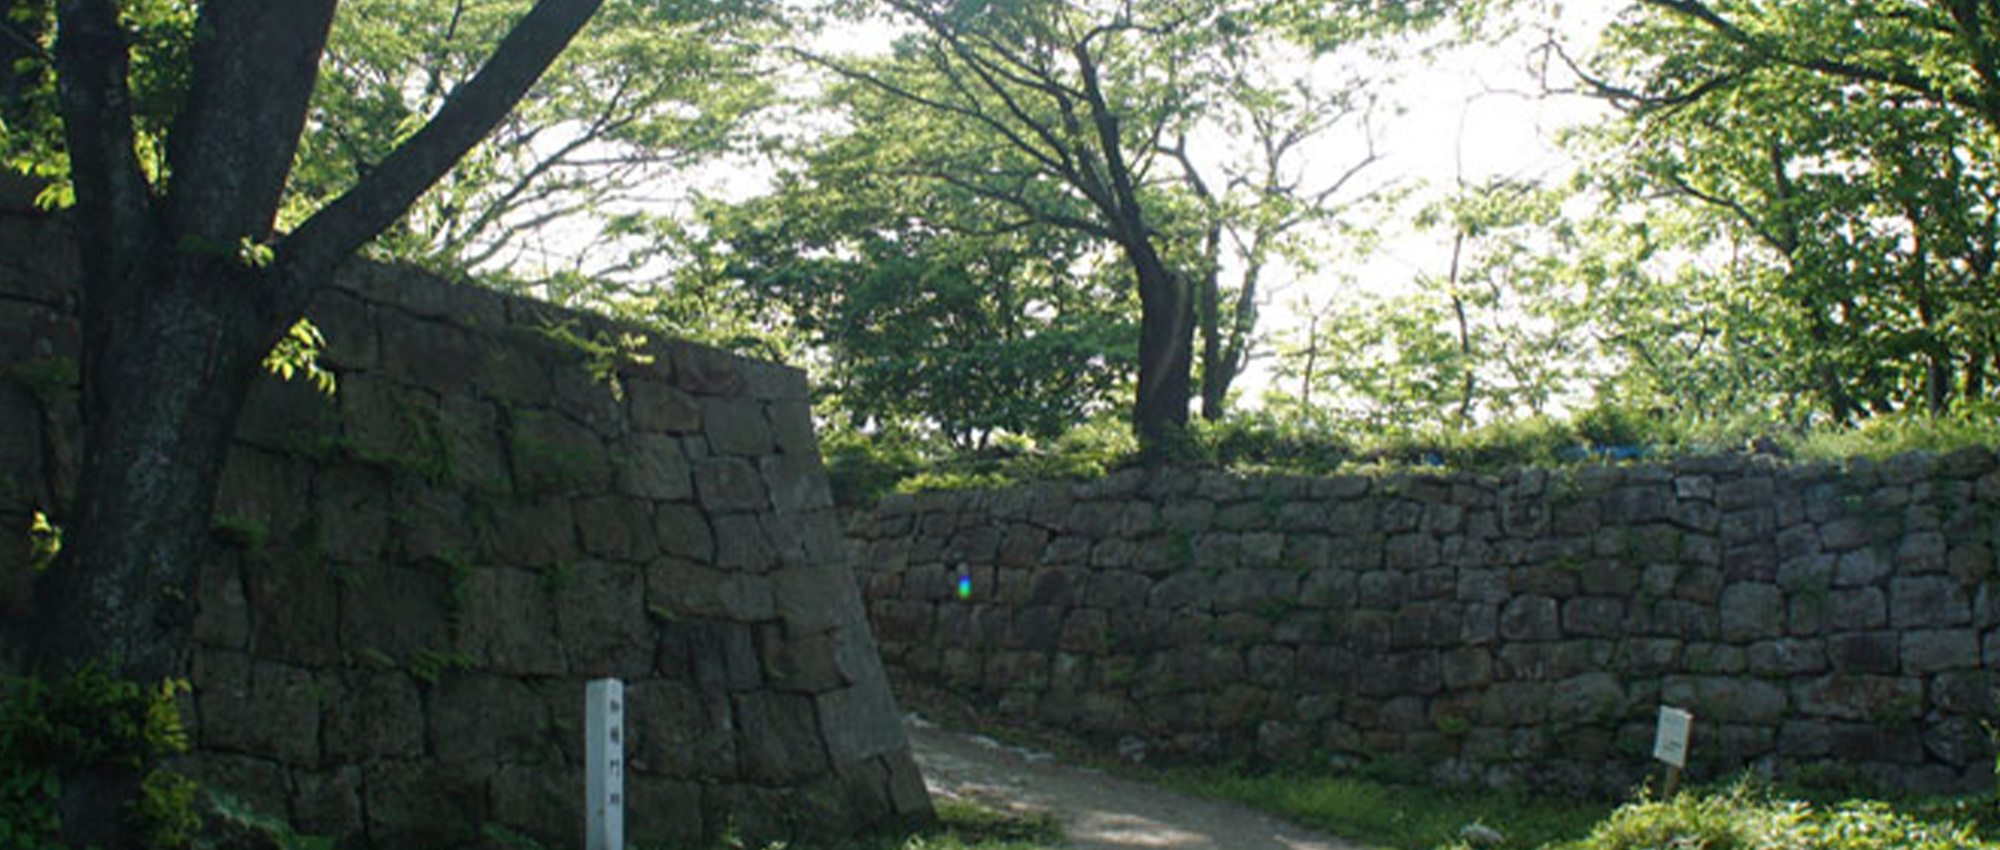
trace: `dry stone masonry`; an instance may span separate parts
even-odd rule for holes
[[[629,707],[627,833],[637,842],[704,842],[727,830],[753,838],[842,833],[931,811],[864,616],[816,448],[802,374],[686,343],[639,339],[636,329],[400,269],[362,264],[311,305],[339,391],[329,399],[304,381],[262,380],[245,412],[217,508],[215,554],[204,567],[191,674],[198,749],[187,770],[307,833],[341,836],[344,846],[424,849],[481,845],[492,825],[559,847],[582,841],[584,682],[600,676],[624,679]],[[61,513],[76,460],[74,264],[61,220],[0,212],[0,427],[0,526],[25,531],[33,510]],[[27,599],[26,551],[19,535],[0,551],[0,608],[17,617]]]
[[[1384,477],[1241,477],[1209,471],[1122,472],[1098,482],[892,497],[851,523],[871,614],[891,675],[965,698],[1019,721],[1067,728],[1156,760],[1246,758],[1402,764],[1451,783],[1623,790],[1647,771],[1658,705],[1680,705],[1696,714],[1691,770],[1703,777],[1751,767],[1804,780],[1857,781],[1919,792],[1992,786],[2000,646],[1999,473],[1990,450],[1840,465],[1784,465],[1748,458],[1693,458],[1665,465]]]

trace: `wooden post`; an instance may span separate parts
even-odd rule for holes
[[[585,774],[587,819],[586,850],[623,850],[623,736],[624,699],[622,681],[615,679],[597,679],[586,683],[586,757]]]

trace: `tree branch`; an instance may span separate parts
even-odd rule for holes
[[[302,306],[319,279],[359,247],[401,217],[425,189],[445,174],[511,110],[601,5],[604,0],[537,0],[473,77],[451,95],[435,116],[349,191],[310,218],[279,245],[277,261],[283,272],[285,306]]]
[[[169,133],[168,225],[175,239],[194,238],[207,247],[230,246],[242,237],[262,241],[269,236],[296,153],[337,0],[313,0],[280,4],[259,0],[212,0],[202,5],[191,62],[193,75],[186,102]]]
[[[58,5],[59,20],[55,59],[65,135],[75,187],[77,215],[84,231],[110,241],[111,251],[87,252],[84,259],[90,285],[112,287],[133,278],[121,269],[104,267],[100,264],[115,261],[137,262],[147,255],[146,246],[158,238],[151,187],[136,155],[131,93],[128,86],[129,50],[116,2],[109,0],[65,0]]]

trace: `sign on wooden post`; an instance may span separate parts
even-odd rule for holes
[[[1662,705],[1660,711],[1653,757],[1669,765],[1664,795],[1670,797],[1677,791],[1681,771],[1685,768],[1693,714],[1683,709]]]
[[[586,756],[585,775],[587,819],[586,850],[623,850],[624,759],[623,755],[624,699],[622,681],[615,679],[598,679],[587,682],[585,714]]]

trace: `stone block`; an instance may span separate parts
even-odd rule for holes
[[[771,578],[718,569],[667,557],[646,568],[646,605],[649,612],[660,611],[746,623],[766,622],[779,617]]]
[[[634,379],[623,382],[627,397],[627,408],[632,427],[640,431],[670,434],[684,434],[704,431],[702,408],[698,401],[681,390],[668,384],[650,380]]]
[[[1216,582],[1214,607],[1217,613],[1262,610],[1272,606],[1288,606],[1296,603],[1299,597],[1300,578],[1297,573],[1276,569],[1256,570],[1246,569],[1224,573]]]
[[[671,557],[706,564],[716,563],[717,557],[715,536],[706,513],[696,506],[679,504],[663,504],[658,506],[653,515],[654,536],[661,551]]]
[[[244,558],[234,553],[214,553],[202,563],[198,584],[200,605],[193,628],[194,639],[204,645],[238,650],[247,649],[250,632],[250,611],[242,575]],[[0,616],[10,621],[23,621],[32,614],[34,573],[29,570],[26,546],[0,546]],[[0,528],[22,528],[26,521],[0,515]]]
[[[741,398],[707,397],[700,399],[704,433],[711,449],[716,455],[758,457],[774,453],[775,447],[774,435],[763,403],[753,399]]]
[[[608,495],[578,499],[573,503],[581,548],[587,555],[628,563],[643,563],[649,561],[659,553],[655,538],[653,509],[648,502],[635,498]]]
[[[660,501],[687,501],[692,499],[694,492],[689,464],[683,452],[681,440],[664,434],[640,432],[627,435],[616,473],[616,486],[619,493]]]
[[[1655,676],[1678,669],[1683,643],[1677,639],[1632,637],[1625,639],[1618,644],[1615,657],[1623,671],[1633,676],[1642,677]]]
[[[562,585],[552,588],[558,636],[569,671],[591,678],[610,676],[629,678],[642,675],[653,665],[652,632],[647,609],[647,588],[643,570],[635,565],[610,562],[588,561],[580,563]]]
[[[1899,669],[1899,638],[1896,632],[1877,631],[1873,632],[1834,634],[1826,640],[1829,663],[1834,671],[1840,673],[1891,673]]]
[[[1793,706],[1800,715],[1877,723],[1914,720],[1924,708],[1922,679],[1903,677],[1836,673],[1831,675],[1798,683],[1792,687]]]
[[[350,765],[330,770],[294,769],[290,771],[291,803],[290,825],[301,835],[347,836],[360,834],[365,825],[361,800],[362,772],[359,766]]]
[[[1822,673],[1829,667],[1824,644],[1816,640],[1779,639],[1755,642],[1747,648],[1748,671],[1754,675],[1765,676],[1786,676]]]
[[[1886,595],[1874,586],[1832,591],[1828,596],[1828,626],[1838,631],[1879,629],[1888,623]]]
[[[773,574],[771,582],[778,616],[789,628],[803,630],[829,629],[859,620],[863,609],[853,578],[844,565],[788,567]]]
[[[1970,600],[1964,589],[1948,577],[1938,576],[1899,577],[1890,580],[1890,620],[1892,627],[1900,630],[1907,629],[1938,628],[1968,624],[1971,620]]]
[[[1469,647],[1456,649],[1446,649],[1441,656],[1441,676],[1444,687],[1448,690],[1455,691],[1481,688],[1493,682],[1494,665],[1491,653],[1484,648]]]
[[[1976,630],[1966,629],[1938,629],[1907,631],[1902,634],[1900,655],[1903,672],[1910,674],[1924,674],[1980,667],[1980,643]]]
[[[719,513],[763,511],[769,507],[769,499],[761,476],[755,466],[741,458],[713,458],[695,462],[694,470],[695,490],[699,503],[713,515]]]
[[[483,669],[510,674],[546,675],[562,673],[566,669],[556,628],[554,597],[560,586],[572,579],[563,569],[551,568],[538,572],[497,567],[480,567],[466,577],[464,609],[471,614],[460,621],[457,646],[477,660]]]
[[[1836,587],[1851,587],[1876,585],[1891,572],[1892,564],[1872,547],[1844,553],[1837,560],[1833,581]]]
[[[1748,670],[1748,653],[1743,647],[1726,644],[1703,642],[1691,642],[1683,648],[1684,672],[1707,675],[1714,674],[1739,674]]]
[[[1562,624],[1564,633],[1573,636],[1602,637],[1616,636],[1623,632],[1626,624],[1626,607],[1624,599],[1609,597],[1583,597],[1569,600],[1562,605]]]
[[[428,750],[440,765],[472,770],[501,762],[533,761],[545,757],[548,748],[562,744],[554,739],[558,732],[535,691],[519,679],[478,672],[445,674],[429,694]]]
[[[1739,642],[1779,636],[1783,631],[1785,611],[1783,598],[1778,588],[1767,584],[1739,583],[1727,586],[1722,592],[1719,604],[1719,619],[1721,634],[1726,641]]]
[[[594,493],[608,489],[611,479],[611,464],[602,439],[596,433],[566,416],[550,411],[516,409],[508,419],[508,455],[512,461],[514,482],[523,492],[533,494]]]
[[[813,697],[769,691],[756,691],[732,696],[736,750],[742,775],[745,779],[764,785],[792,785],[811,778],[829,769],[827,744]],[[857,721],[864,718],[842,716],[843,721]]]
[[[307,666],[331,665],[343,661],[339,628],[339,605],[340,587],[335,576],[346,567],[317,563],[304,558],[284,558],[248,567],[244,572],[246,596],[252,615],[250,644],[262,657]]]
[[[356,764],[379,759],[415,759],[424,756],[426,722],[423,705],[416,683],[402,670],[352,668],[336,674],[324,674],[320,681],[328,692],[328,710],[323,717],[326,759],[337,764]]]
[[[1561,638],[1561,628],[1558,603],[1554,599],[1538,596],[1521,596],[1509,601],[1501,611],[1499,621],[1500,636],[1509,641],[1551,641]]]
[[[433,760],[375,761],[363,767],[364,810],[368,821],[368,838],[378,846],[418,848],[454,847],[478,840],[479,826],[490,818],[487,782],[491,767],[477,771],[442,764]]]
[[[403,659],[418,651],[442,649],[450,644],[450,621],[469,614],[471,567],[460,562],[429,561],[421,569],[380,563],[348,568],[334,585],[341,610],[339,647],[345,659],[364,653],[381,653]]]
[[[1602,725],[1616,721],[1624,715],[1626,707],[1626,692],[1615,676],[1600,671],[1573,676],[1556,683],[1552,689],[1549,704],[1549,718],[1559,724],[1585,724]]]
[[[1788,699],[1784,688],[1761,680],[1727,676],[1667,676],[1661,682],[1661,698],[1669,704],[1684,707],[1705,720],[1724,723],[1774,724],[1782,719],[1788,706]]]
[[[685,682],[671,679],[645,679],[628,685],[628,756],[635,771],[679,779],[733,780],[737,778],[736,740],[730,699],[721,692],[701,690]]]

